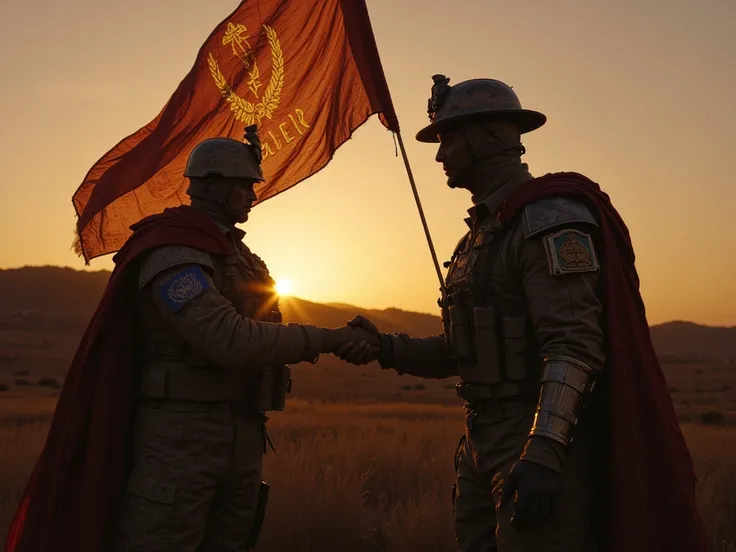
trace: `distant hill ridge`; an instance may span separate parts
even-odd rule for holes
[[[69,324],[69,331],[79,332],[79,326],[84,326],[93,312],[109,278],[110,271],[91,272],[51,266],[0,269],[0,316],[6,324],[10,323],[7,317],[23,317],[31,325],[35,319],[51,319]],[[404,332],[414,336],[431,335],[441,332],[441,322],[439,316],[396,309],[366,309],[342,303],[316,303],[296,298],[288,298],[283,301],[282,308],[285,320],[313,324],[325,327],[338,327],[357,314],[367,316],[384,332]],[[736,359],[736,327],[713,327],[680,320],[651,326],[652,339],[659,354],[708,359]]]

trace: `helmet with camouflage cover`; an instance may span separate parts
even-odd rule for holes
[[[245,178],[260,182],[265,181],[260,164],[261,156],[260,144],[255,128],[250,127],[246,128],[246,137],[250,143],[246,143],[229,138],[213,138],[205,140],[195,146],[189,156],[184,174],[187,177],[205,177],[211,175],[218,175],[228,178]]]
[[[522,134],[535,130],[545,124],[546,116],[536,111],[523,109],[519,99],[511,87],[500,81],[493,79],[473,79],[449,86],[450,79],[443,75],[433,75],[432,95],[428,103],[428,112],[431,123],[417,133],[416,138],[419,142],[432,143],[439,142],[438,134],[449,124],[468,118],[481,116],[509,120],[517,124]]]

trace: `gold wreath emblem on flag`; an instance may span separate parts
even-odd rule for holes
[[[228,26],[222,41],[223,45],[230,45],[235,56],[239,58],[248,71],[249,79],[247,83],[250,91],[256,98],[255,104],[238,95],[228,83],[221,71],[217,62],[211,52],[208,57],[208,65],[215,84],[233,112],[236,119],[248,125],[256,123],[260,125],[263,118],[271,119],[280,102],[280,96],[284,81],[284,65],[283,54],[278,37],[274,29],[264,24],[263,28],[269,41],[272,57],[272,72],[270,80],[262,96],[258,98],[258,91],[262,85],[260,81],[260,73],[255,56],[247,40],[250,36],[244,36],[248,29],[243,25],[228,22]]]

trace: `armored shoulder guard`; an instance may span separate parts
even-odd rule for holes
[[[194,264],[214,271],[214,263],[212,258],[208,253],[191,247],[170,245],[172,246],[164,246],[154,249],[144,260],[141,265],[139,276],[139,287],[143,288],[157,275],[173,267]]]
[[[586,205],[578,201],[561,197],[553,197],[537,200],[527,205],[524,209],[521,221],[524,235],[527,239],[537,235],[573,225],[593,226],[598,227],[598,222]]]

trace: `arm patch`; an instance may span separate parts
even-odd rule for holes
[[[591,235],[574,229],[565,229],[558,232],[546,235],[543,239],[551,274],[555,276],[573,273],[586,272],[595,272],[600,268]]]
[[[206,290],[212,288],[206,278],[202,269],[199,265],[193,265],[176,273],[162,285],[159,292],[165,304],[174,312],[178,312],[189,302],[200,295]]]

